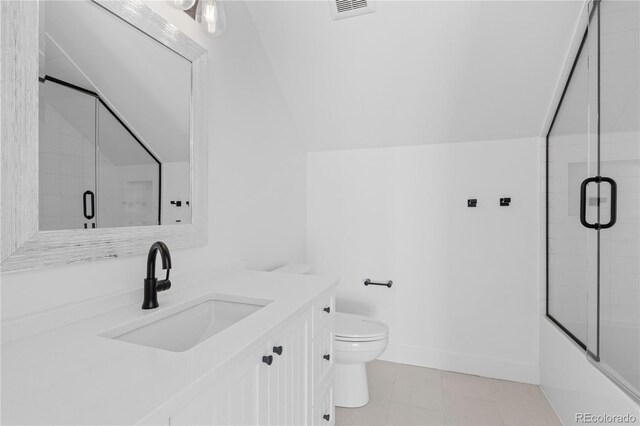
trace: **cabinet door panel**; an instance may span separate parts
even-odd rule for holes
[[[260,368],[263,368],[255,361],[251,368],[231,388],[227,396],[227,401],[226,408],[228,412],[224,423],[220,423],[216,422],[215,424],[228,425],[259,425],[258,406]]]
[[[269,369],[268,382],[268,425],[299,425],[307,423],[307,411],[308,381],[307,376],[310,317],[309,313],[306,313],[270,340],[270,348],[282,346],[282,355],[274,355],[274,363]]]
[[[318,399],[314,402],[312,425],[317,426],[331,426],[335,424],[335,409],[333,401],[333,386],[328,386],[320,395]]]
[[[306,380],[307,376],[307,353],[306,349],[308,338],[306,334],[298,333],[293,336],[293,344],[300,352],[295,358],[291,357],[289,370],[291,371],[290,381],[291,385],[290,388],[289,400],[292,401],[290,415],[291,413],[291,424],[303,424],[306,418],[305,408],[307,405],[306,390],[308,393],[308,383],[311,382]]]
[[[213,424],[214,414],[213,407],[210,405],[213,398],[213,391],[209,391],[194,399],[188,404],[179,410],[170,418],[170,426],[181,425],[194,425],[201,426]]]
[[[229,412],[228,405],[229,395],[225,394],[220,396],[215,400],[211,403],[212,414],[213,413],[211,424],[212,425],[220,426],[228,424],[228,418]]]
[[[334,337],[332,331],[333,329],[333,319],[327,323],[326,328],[315,336],[312,346],[312,353],[311,360],[313,372],[313,381],[314,391],[325,379],[331,370],[335,361],[333,346]],[[317,396],[313,394],[313,399],[315,400]]]
[[[267,384],[266,365],[262,363],[262,356],[264,351],[260,349],[244,359],[234,367],[228,374],[224,376],[210,389],[176,412],[171,418],[170,422],[171,426],[178,425],[258,425],[264,424],[260,415],[260,399],[267,399],[261,396],[261,381]]]

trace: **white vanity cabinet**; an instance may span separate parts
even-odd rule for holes
[[[334,298],[332,290],[314,300],[313,304],[279,326],[259,344],[249,351],[214,385],[174,413],[168,420],[169,425],[334,425],[333,392],[333,334]]]
[[[272,358],[272,364],[263,369],[260,396],[261,412],[260,425],[302,425],[307,423],[310,392],[309,387],[311,379],[307,373],[309,348],[310,341],[309,336],[311,324],[311,314],[308,309],[283,329],[277,332],[268,341],[265,353]]]
[[[241,361],[214,386],[197,397],[173,414],[168,420],[168,425],[254,425],[263,424],[260,418],[259,403],[261,381],[264,380],[263,365],[260,358],[262,352],[254,350]]]
[[[311,371],[313,386],[311,421],[311,425],[327,426],[335,423],[335,412],[333,401],[334,364],[335,360],[333,347],[335,315],[335,297],[332,290],[317,298],[313,305],[312,312],[312,328],[313,336],[311,348]]]

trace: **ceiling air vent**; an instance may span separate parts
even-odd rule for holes
[[[332,16],[334,20],[371,13],[375,11],[374,2],[371,0],[329,0]]]

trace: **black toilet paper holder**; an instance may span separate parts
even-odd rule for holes
[[[364,285],[367,286],[372,285],[381,286],[385,286],[389,288],[391,288],[393,283],[392,279],[386,282],[374,282],[369,279],[367,279],[364,281]]]

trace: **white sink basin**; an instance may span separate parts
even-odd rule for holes
[[[113,339],[175,352],[185,351],[195,346],[264,307],[272,301],[261,299],[256,299],[237,296],[215,294],[201,297],[158,313],[158,315],[151,314],[141,319],[109,331],[100,336]]]

